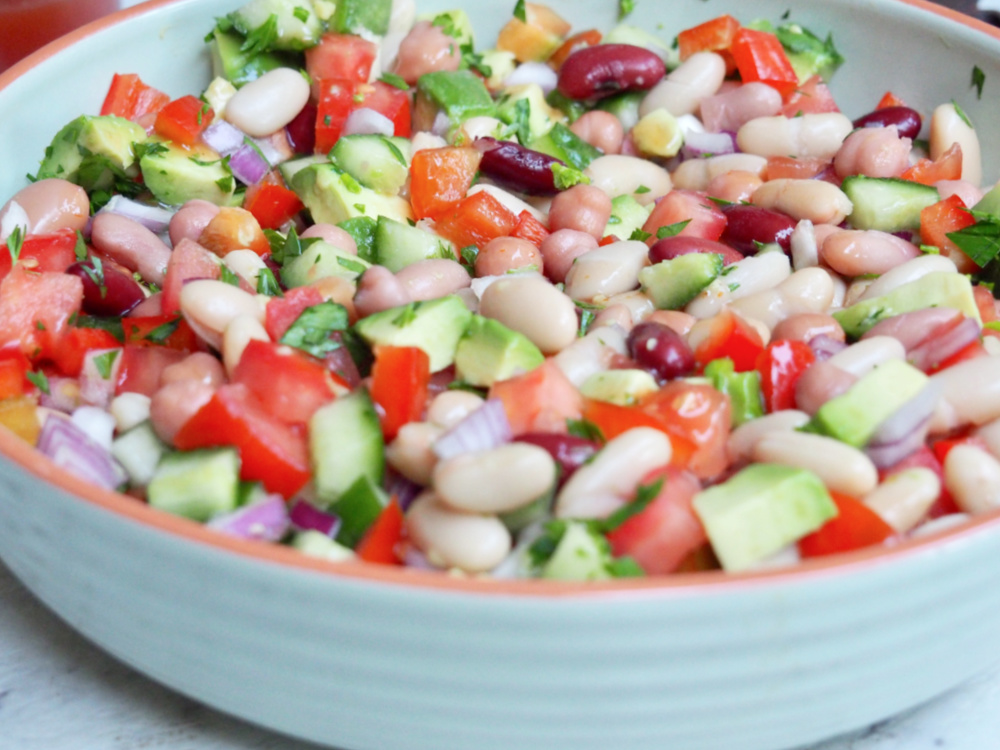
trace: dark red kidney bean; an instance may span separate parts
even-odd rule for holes
[[[650,89],[664,77],[666,69],[662,59],[646,48],[625,44],[601,44],[577,50],[567,58],[560,69],[557,88],[568,97],[579,100],[602,98],[619,92]]]
[[[583,438],[566,434],[544,433],[527,433],[517,437],[515,441],[528,443],[541,447],[549,453],[558,465],[560,469],[560,484],[566,481],[573,473],[596,453],[601,448],[598,444]]]
[[[475,140],[475,147],[482,152],[482,159],[479,166],[480,172],[500,186],[519,192],[539,196],[554,195],[560,191],[556,187],[552,164],[564,164],[554,157],[532,150],[513,142],[499,141],[488,136]]]
[[[786,253],[790,251],[790,242],[792,233],[796,225],[796,221],[787,215],[776,211],[749,204],[729,204],[721,208],[727,219],[726,229],[721,237],[721,241],[733,247],[745,255],[755,255],[759,247],[755,243],[778,243]]]
[[[315,104],[307,103],[299,113],[285,128],[291,146],[297,154],[313,154],[315,146],[316,121],[318,109]]]
[[[98,269],[92,260],[77,261],[65,271],[82,279],[84,292],[82,308],[84,313],[97,316],[124,316],[146,298],[141,286],[131,277],[104,262]]]
[[[852,125],[856,128],[873,127],[887,127],[891,125],[895,125],[900,136],[913,139],[919,135],[922,125],[922,119],[918,112],[908,107],[902,106],[894,106],[876,110],[854,120]]]
[[[648,256],[650,263],[654,264],[688,254],[697,253],[716,253],[723,256],[723,264],[727,266],[744,259],[744,255],[728,245],[715,241],[699,237],[678,235],[657,240],[650,248]]]
[[[696,365],[694,354],[684,338],[668,326],[647,320],[633,327],[627,339],[627,346],[632,357],[640,367],[649,371],[662,381],[670,380],[688,375],[694,372]]]

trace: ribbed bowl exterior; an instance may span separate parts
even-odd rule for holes
[[[1000,658],[1000,522],[995,519],[929,544],[800,573],[616,590],[559,589],[550,596],[491,586],[436,586],[419,577],[340,574],[206,541],[206,535],[156,523],[151,513],[118,513],[112,504],[81,499],[39,477],[0,459],[0,556],[27,586],[73,627],[138,670],[211,706],[285,733],[350,750],[720,750],[775,750],[821,739],[883,718],[938,695]],[[208,82],[208,61],[200,37],[240,0],[158,1],[122,14],[123,21],[96,33],[82,32],[71,47],[48,59],[44,53],[0,78],[0,196],[15,193],[57,129],[79,112],[96,110],[112,72],[134,72],[177,97]],[[921,10],[921,2],[804,0],[795,4],[793,18],[823,33],[831,28],[847,62],[833,88],[844,110],[861,115],[883,94],[890,73],[896,94],[922,108],[955,98],[977,122],[1000,122],[1000,97],[977,100],[967,86],[973,64],[1000,81],[1000,43],[985,32]],[[735,0],[640,1],[631,22],[670,38],[679,29],[724,12],[778,19],[788,8],[786,0],[755,2],[751,11]],[[552,4],[579,28],[612,26],[617,5],[611,0],[561,0]],[[467,4],[484,40],[509,16],[512,2]],[[986,142],[985,174],[1000,175],[998,148]],[[10,447],[10,436],[0,436],[0,447],[22,463],[32,463]],[[451,7],[462,2],[433,0],[431,8]],[[49,106],[35,106],[41,91]]]

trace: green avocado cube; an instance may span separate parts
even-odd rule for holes
[[[544,356],[535,344],[522,334],[505,326],[497,320],[474,315],[457,347],[455,357],[456,373],[459,379],[471,385],[488,387],[494,383],[534,369],[544,363]]]

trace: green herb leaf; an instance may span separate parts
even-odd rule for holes
[[[87,328],[98,329],[106,331],[116,338],[120,342],[124,342],[125,336],[121,318],[116,317],[112,318],[108,318],[86,315],[74,315],[69,321],[71,325],[80,328]]]
[[[50,396],[50,388],[48,379],[44,372],[37,372],[31,371],[26,373],[27,379],[39,389],[43,393]]]
[[[263,268],[258,272],[257,279],[257,293],[274,297],[284,297],[283,293],[278,282],[270,268]]]
[[[683,221],[660,227],[655,234],[658,239],[663,239],[676,236],[691,222],[691,218]]]
[[[347,257],[338,255],[337,260],[338,265],[354,273],[362,274],[368,269],[365,265],[357,261]]]
[[[385,136],[381,136],[381,139],[387,149],[400,164],[404,166],[409,166],[406,159],[401,151],[391,138]]]
[[[278,23],[278,14],[271,14],[265,23],[250,32],[239,50],[250,57],[273,49],[279,38]]]
[[[646,232],[640,228],[636,228],[632,233],[628,239],[630,240],[645,241],[651,237],[653,237],[651,233]]]
[[[581,338],[586,335],[596,318],[596,313],[590,310],[581,311],[577,336]]]
[[[483,62],[483,56],[475,52],[471,41],[460,45],[460,51],[462,55],[461,67],[474,70],[478,72],[486,78],[492,77],[493,72],[491,67]]]
[[[970,119],[963,109],[952,99],[952,103],[956,113],[965,124],[970,128],[974,127]]]
[[[76,235],[76,241],[74,249],[74,254],[77,261],[85,261],[88,256],[88,249],[81,231],[77,230]]]
[[[517,0],[513,13],[514,17],[524,23],[527,23],[526,5],[525,0]]]
[[[977,99],[982,99],[983,88],[985,81],[985,73],[978,66],[974,66],[972,72],[971,86],[975,88],[977,93]]]
[[[640,185],[634,190],[634,194],[645,194],[650,192],[651,190],[650,188],[644,185]]]
[[[392,325],[398,328],[404,328],[413,322],[416,318],[416,311],[418,303],[412,302],[402,308],[397,316],[392,321]]]
[[[639,486],[636,491],[635,498],[630,502],[622,506],[605,518],[594,522],[598,531],[606,534],[618,528],[629,519],[643,511],[661,492],[665,479],[661,478],[649,484]]]
[[[382,82],[399,89],[405,91],[409,90],[410,88],[409,84],[399,75],[390,72],[386,72],[378,79]]]
[[[116,349],[107,351],[93,357],[93,362],[100,376],[105,380],[110,380],[112,373],[112,369],[120,350]]]
[[[964,253],[978,265],[982,268],[1000,255],[1000,218],[988,216],[981,218],[974,224],[958,231],[946,234],[959,248]]]
[[[590,179],[582,171],[556,162],[551,166],[553,174],[555,187],[559,190],[565,190],[579,184],[590,184]]]
[[[294,17],[303,23],[307,23],[311,15],[309,10],[304,7],[298,6],[294,8],[293,13]]]
[[[228,267],[223,264],[220,268],[220,274],[221,272],[220,280],[228,284],[236,287],[240,287],[240,277]]]
[[[588,420],[582,419],[569,419],[566,421],[567,431],[569,435],[601,444],[606,442],[605,436],[599,427],[594,423]]]
[[[96,255],[91,257],[89,265],[83,265],[82,269],[88,277],[99,289],[102,300],[107,296],[107,290],[102,260]]]
[[[530,102],[525,98],[517,100],[514,104],[509,132],[513,133],[521,144],[526,146],[531,139],[530,121],[531,111]]]
[[[619,22],[623,20],[634,11],[636,4],[636,0],[619,0],[618,7],[618,20]]]
[[[479,250],[476,245],[469,245],[460,249],[460,253],[461,263],[469,268],[474,268],[476,260],[478,256]]]
[[[140,160],[146,156],[156,156],[165,153],[169,151],[168,147],[162,142],[158,141],[146,141],[146,142],[134,144],[133,149],[136,161]]]
[[[541,567],[552,557],[567,530],[568,522],[564,520],[553,520],[544,524],[543,533],[531,545],[528,550],[529,558],[533,567]]]
[[[168,321],[148,332],[143,338],[153,343],[160,344],[164,343],[178,330],[180,323],[180,318],[175,318],[174,320]]]
[[[319,358],[340,347],[339,343],[331,338],[332,332],[345,330],[348,325],[348,317],[346,309],[341,305],[328,301],[306,308],[298,317],[281,338],[280,343],[292,346]]]
[[[444,34],[457,39],[460,37],[460,32],[456,27],[453,19],[450,13],[439,13],[432,21],[432,25],[440,28]]]
[[[16,225],[9,235],[6,242],[7,248],[11,258],[12,266],[18,262],[20,254],[23,248],[24,237],[24,233],[23,229],[20,225]]]
[[[606,567],[609,574],[614,578],[636,578],[646,576],[645,572],[636,560],[628,555],[611,560]]]

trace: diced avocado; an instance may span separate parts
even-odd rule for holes
[[[322,163],[305,167],[293,176],[291,187],[310,211],[314,222],[337,224],[348,219],[363,216],[377,217],[383,214],[403,223],[413,217],[409,202],[399,197],[382,195],[362,185],[355,179],[332,163]]]
[[[153,430],[150,422],[147,420],[115,438],[112,444],[111,452],[128,474],[130,486],[143,487],[149,484],[155,473],[158,465],[163,456],[170,452],[170,448],[159,438]]]
[[[738,571],[768,557],[820,527],[828,520],[837,515],[837,509],[821,479],[807,470],[775,464],[758,463],[747,467],[725,482],[711,487],[694,496],[693,507],[703,524],[715,554],[726,571]]]
[[[348,232],[354,238],[358,251],[358,258],[372,263],[376,262],[374,243],[377,226],[376,220],[368,216],[361,216],[342,221],[336,225]]]
[[[647,371],[636,369],[611,369],[594,373],[585,380],[580,388],[581,395],[589,398],[625,406],[634,405],[644,396],[659,390],[659,386],[654,377]]]
[[[848,218],[850,225],[857,229],[891,232],[920,229],[920,210],[940,201],[940,196],[936,188],[911,181],[894,178],[877,178],[860,175],[850,175],[843,180],[841,187],[852,203],[853,209]]]
[[[563,534],[554,552],[541,569],[541,577],[549,579],[571,581],[589,581],[606,580],[612,577],[608,569],[611,557],[607,541],[581,521],[569,521]]]
[[[313,530],[308,530],[295,535],[291,542],[291,546],[306,555],[335,562],[350,560],[356,557],[353,550],[342,545],[321,532]]]
[[[300,255],[286,262],[281,271],[282,280],[288,288],[305,286],[323,278],[336,276],[355,281],[371,264],[324,241],[320,240],[310,244]]]
[[[824,42],[808,30],[795,23],[785,23],[773,31],[784,46],[788,58],[801,84],[814,75],[818,75],[827,83],[844,60],[835,47],[830,33]]]
[[[645,48],[661,57],[662,59],[667,60],[673,55],[669,44],[660,38],[640,28],[627,24],[620,24],[609,31],[602,39],[603,44],[627,44]]]
[[[229,102],[238,91],[232,82],[221,76],[216,76],[208,85],[202,95],[202,100],[211,107],[217,117],[222,116]]]
[[[684,139],[681,127],[676,117],[665,108],[658,108],[640,118],[631,131],[636,147],[643,154],[660,158],[671,158],[679,152],[684,143]]]
[[[639,273],[640,285],[658,309],[679,309],[685,306],[718,277],[723,269],[723,257],[716,253],[689,253],[645,267]]]
[[[321,154],[314,154],[299,157],[281,163],[278,168],[286,184],[291,185],[293,179],[296,174],[304,168],[318,164],[324,164],[329,163],[328,157]]]
[[[341,523],[335,537],[337,542],[349,548],[355,548],[365,533],[375,521],[389,502],[389,495],[368,475],[361,475],[328,509],[339,518]]]
[[[519,117],[524,117],[521,113],[527,106],[528,142],[533,141],[541,137],[553,127],[558,118],[558,114],[547,104],[543,90],[538,84],[531,83],[512,86],[505,90],[497,106],[497,117],[508,125],[517,123]]]
[[[378,415],[367,391],[359,389],[333,400],[317,410],[310,419],[308,428],[310,457],[313,471],[313,481],[318,498],[326,504],[334,503],[361,478],[367,478],[377,485],[381,483],[384,472],[384,442]]]
[[[860,379],[843,394],[824,403],[807,426],[809,431],[833,437],[857,448],[864,447],[880,425],[925,388],[928,382],[928,376],[905,361],[891,360],[876,367]]]
[[[544,356],[535,344],[523,334],[505,326],[497,320],[476,315],[472,319],[457,346],[455,357],[456,374],[458,379],[471,385],[487,387],[494,383],[534,369],[544,363]]]
[[[1000,217],[1000,185],[996,185],[986,192],[980,200],[973,206],[973,210],[977,212],[990,214]]]
[[[363,185],[385,195],[396,196],[409,177],[409,169],[411,145],[409,139],[371,134],[355,134],[341,137],[332,149],[330,156],[337,165]]]
[[[236,509],[239,489],[240,459],[238,452],[230,447],[197,451],[172,453],[162,458],[147,488],[147,499],[150,506],[197,521],[205,521],[216,514]]]
[[[457,71],[438,71],[424,74],[417,80],[417,98],[416,109],[431,109],[444,111],[453,126],[459,125],[467,119],[478,116],[492,116],[495,112],[495,106],[492,98],[481,78],[466,69]]]
[[[640,230],[647,220],[653,208],[653,204],[645,207],[638,203],[632,195],[619,195],[612,199],[612,212],[605,229],[604,236],[614,235],[620,239],[630,239],[636,230]]]
[[[727,357],[710,361],[703,372],[714,388],[729,397],[731,405],[731,426],[736,427],[746,422],[763,416],[764,408],[760,384],[761,378],[760,373],[755,370],[737,373],[732,359]]]
[[[128,120],[113,116],[93,116],[83,115],[68,123],[55,137],[46,151],[37,175],[37,179],[58,178],[79,184],[87,190],[108,189],[114,184],[115,173],[133,178],[137,175],[134,145],[147,141],[146,132],[141,126]]]
[[[202,199],[218,205],[229,205],[237,186],[234,177],[218,154],[206,148],[198,149],[187,149],[167,143],[159,143],[152,147],[147,147],[140,161],[140,166],[145,184],[157,199],[165,204],[181,205],[191,199]]]
[[[452,295],[428,301],[412,303],[373,314],[359,320],[353,329],[370,345],[417,346],[429,354],[431,371],[438,372],[453,364],[459,342],[474,317],[460,297]]]
[[[495,90],[500,89],[509,75],[514,72],[517,64],[513,53],[503,50],[492,49],[481,52],[481,66],[489,68],[491,74],[487,80],[488,89]]]
[[[225,31],[217,28],[213,31],[210,46],[213,74],[228,80],[237,88],[257,79],[271,70],[281,67],[296,67],[294,59],[285,53],[271,52],[252,52],[243,50],[245,39],[239,34],[233,31]]]
[[[429,21],[435,26],[439,27],[446,34],[454,38],[459,45],[474,45],[474,31],[470,18],[464,9],[454,9],[435,13],[424,13],[417,16],[418,21]]]
[[[595,159],[603,155],[600,150],[592,146],[574,133],[564,124],[557,121],[544,135],[533,140],[529,145],[531,149],[548,154],[579,170],[584,170]]]
[[[456,259],[456,254],[452,243],[429,231],[395,221],[385,216],[379,216],[377,223],[374,240],[376,262],[394,273],[409,265],[423,260],[439,258]]]
[[[551,107],[564,115],[570,123],[574,122],[580,117],[588,111],[588,107],[582,102],[571,99],[561,92],[556,88],[551,91],[546,97],[546,101]]]
[[[361,34],[368,32],[377,35],[385,35],[388,30],[392,8],[392,0],[337,0],[335,12],[331,20],[331,25],[338,33]]]
[[[980,323],[981,319],[973,294],[972,284],[966,276],[952,272],[939,271],[930,273],[878,297],[863,300],[847,308],[833,313],[833,317],[839,322],[848,337],[857,339],[880,321],[904,313],[931,307],[947,307],[956,309]]]
[[[626,92],[604,98],[598,102],[597,108],[615,115],[621,122],[626,133],[639,122],[639,107],[646,92]]]
[[[300,51],[316,45],[323,32],[323,25],[314,8],[311,0],[252,0],[228,16],[234,27],[244,35],[257,41],[258,48],[265,50],[283,50]]]

